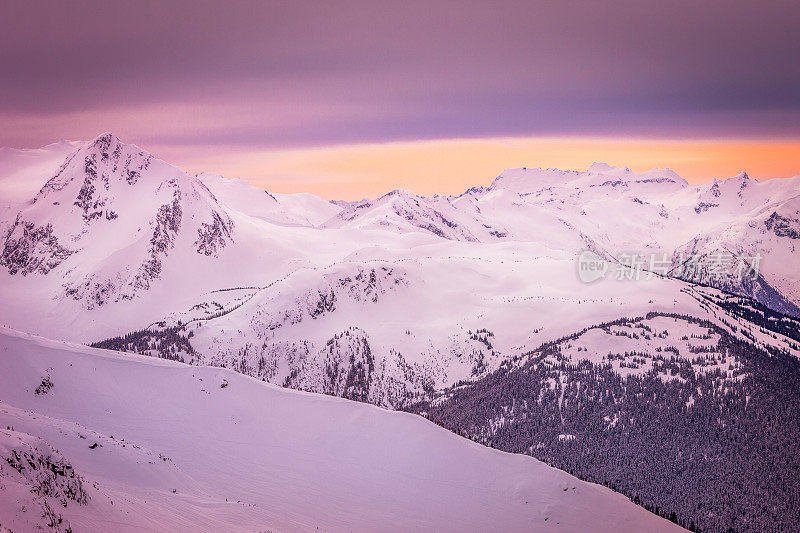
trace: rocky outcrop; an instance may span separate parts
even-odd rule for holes
[[[6,238],[0,258],[0,265],[8,269],[9,273],[13,275],[19,273],[25,275],[33,273],[46,274],[70,256],[74,252],[61,244],[53,232],[52,224],[37,227],[34,223],[25,221],[18,216],[13,227]]]

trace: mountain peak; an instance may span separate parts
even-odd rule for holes
[[[588,168],[588,172],[606,172],[615,168],[617,168],[606,163],[602,162],[593,162],[591,166]]]
[[[91,144],[95,144],[99,142],[107,142],[109,143],[119,139],[111,132],[107,131],[102,133],[90,141]]]
[[[113,133],[109,132],[104,132],[88,142],[87,146],[91,148],[98,148],[102,152],[106,152],[113,145],[122,144],[119,140]]]
[[[412,192],[408,190],[400,188],[396,188],[386,193],[376,200],[380,200],[394,196],[406,199],[411,198],[416,199],[421,197]]]
[[[97,190],[108,191],[112,183],[119,181],[131,186],[137,183],[154,161],[153,156],[133,145],[124,144],[110,132],[106,132],[87,142],[66,158],[59,170],[40,190],[37,199],[67,188],[70,183],[82,183],[82,191],[84,195]],[[156,176],[159,180],[167,175],[174,177],[183,173],[175,168],[163,163],[163,167],[170,167],[171,172],[159,171]]]

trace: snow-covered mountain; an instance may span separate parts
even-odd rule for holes
[[[0,223],[0,325],[63,340],[186,362],[199,368],[185,372],[235,379],[226,371],[198,367],[221,367],[271,384],[426,414],[442,426],[510,451],[532,455],[623,491],[641,504],[688,527],[692,521],[714,527],[733,511],[745,530],[771,517],[795,525],[778,504],[796,489],[791,464],[778,467],[778,481],[757,476],[764,468],[723,429],[737,427],[748,434],[771,435],[785,448],[800,438],[800,428],[794,423],[795,365],[800,353],[800,272],[796,269],[800,231],[800,177],[759,182],[745,174],[693,187],[667,168],[641,173],[597,163],[584,172],[526,168],[506,170],[487,187],[474,187],[457,196],[422,197],[402,189],[358,202],[328,202],[309,194],[275,195],[239,180],[208,174],[192,176],[107,133],[87,143],[61,143],[36,151],[0,151],[0,192],[4,208]],[[696,471],[698,483],[718,488],[714,465],[721,453],[750,458],[747,465],[723,460],[731,488],[724,498],[738,498],[731,508],[698,510],[675,469]],[[664,484],[635,470],[624,484],[613,476],[639,462],[629,451],[645,446]],[[45,457],[49,441],[30,431],[19,451]],[[772,507],[755,519],[746,487],[757,486]],[[670,433],[683,436],[683,456],[662,435],[661,416],[676,424]],[[579,269],[584,256],[603,267],[598,279],[587,283]],[[697,421],[722,433],[709,447],[701,432],[681,433]],[[6,193],[5,185],[18,182],[32,193],[27,201]],[[161,374],[183,366],[152,362]],[[227,510],[207,527],[229,523]],[[296,523],[269,519],[280,527],[295,529]],[[49,465],[69,462],[52,452]],[[776,430],[766,421],[784,420]]]
[[[46,340],[4,329],[0,331],[0,529],[18,531],[46,530],[57,531],[406,531],[410,529],[426,531],[547,531],[678,531],[677,526],[642,509],[607,488],[581,481],[532,458],[491,450],[449,432],[411,414],[391,412],[350,401],[281,389],[223,369],[203,368]]]
[[[475,187],[458,196],[425,198],[399,189],[374,200],[330,203],[310,195],[275,195],[241,181],[204,173],[196,178],[107,133],[87,143],[77,144],[51,176],[41,176],[41,189],[30,201],[6,216],[0,261],[0,295],[7,304],[0,313],[0,322],[83,343],[111,339],[104,345],[193,362],[230,367],[277,384],[360,399],[387,406],[399,406],[460,381],[478,379],[515,354],[598,322],[660,310],[709,317],[702,303],[681,291],[686,283],[642,273],[642,280],[583,284],[575,275],[577,255],[587,248],[614,263],[622,253],[661,254],[674,260],[691,253],[707,258],[721,251],[752,257],[761,254],[760,277],[715,276],[706,268],[674,270],[662,274],[748,296],[784,313],[796,314],[798,301],[797,234],[800,179],[756,181],[744,175],[694,188],[669,169],[641,173],[597,163],[584,172],[524,168],[504,171],[489,187]],[[30,176],[53,161],[52,149],[44,149],[39,160],[29,154],[27,171],[14,151],[14,176]]]
[[[12,275],[46,275],[59,266],[65,295],[86,302],[88,308],[134,298],[138,292],[149,289],[152,281],[171,268],[164,263],[193,251],[200,256],[217,257],[225,247],[233,242],[234,224],[207,188],[181,171],[158,160],[133,146],[124,145],[110,134],[105,134],[69,155],[55,174],[17,215],[6,236],[0,263]],[[71,262],[70,257],[77,254],[78,261]]]

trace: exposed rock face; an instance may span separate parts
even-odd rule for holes
[[[142,172],[148,169],[153,158],[141,150],[137,151],[121,143],[111,134],[107,133],[102,135],[68,158],[53,178],[46,183],[34,201],[42,201],[50,197],[52,193],[61,191],[75,181],[82,178],[81,185],[72,203],[80,209],[85,224],[99,218],[111,220],[118,216],[113,210],[105,209],[106,205],[112,203],[114,199],[109,193],[113,182],[123,179],[130,187],[136,184]]]
[[[170,182],[174,189],[173,196],[173,202],[160,206],[156,215],[152,238],[150,240],[152,254],[165,253],[174,246],[174,239],[180,229],[182,216],[181,201],[181,192],[174,182]]]
[[[171,183],[174,189],[172,202],[161,206],[156,214],[152,236],[150,240],[149,258],[141,264],[137,273],[130,284],[131,288],[135,290],[146,290],[150,288],[150,282],[159,277],[162,267],[161,258],[166,256],[173,247],[181,226],[182,214],[180,190],[175,183]],[[127,294],[123,294],[123,298],[131,298]]]
[[[765,222],[766,229],[774,232],[777,237],[787,237],[793,239],[800,239],[800,221],[782,216],[776,212],[773,212]]]
[[[228,241],[232,238],[233,222],[227,215],[221,215],[215,211],[212,213],[213,219],[211,223],[203,222],[201,226],[198,230],[198,238],[194,244],[197,248],[197,252],[206,256],[212,256],[217,257]]]
[[[89,504],[90,498],[85,480],[64,457],[39,438],[8,427],[0,430],[0,437],[6,442],[0,442],[0,491],[9,501],[9,508],[17,507],[23,516],[28,515],[38,529],[67,533],[72,531],[69,521],[62,515],[64,509],[74,506],[85,506]],[[25,494],[23,498],[13,499],[12,494]]]
[[[34,223],[23,221],[18,217],[15,223],[6,239],[0,258],[0,265],[7,268],[9,273],[13,275],[19,273],[25,275],[33,273],[46,274],[70,256],[73,252],[60,244],[58,239],[53,233],[52,224],[37,227]]]

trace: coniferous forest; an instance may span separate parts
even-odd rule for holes
[[[623,376],[606,365],[568,362],[560,353],[570,338],[549,343],[469,385],[456,386],[433,401],[418,404],[410,409],[457,433],[499,450],[530,455],[583,479],[610,487],[630,497],[634,502],[693,531],[800,531],[800,361],[780,351],[767,352],[736,338],[707,322],[683,315],[684,320],[696,322],[721,336],[716,351],[725,353],[733,370],[695,371],[699,362],[658,355],[659,362],[647,374]],[[634,365],[642,354],[615,354]]]

